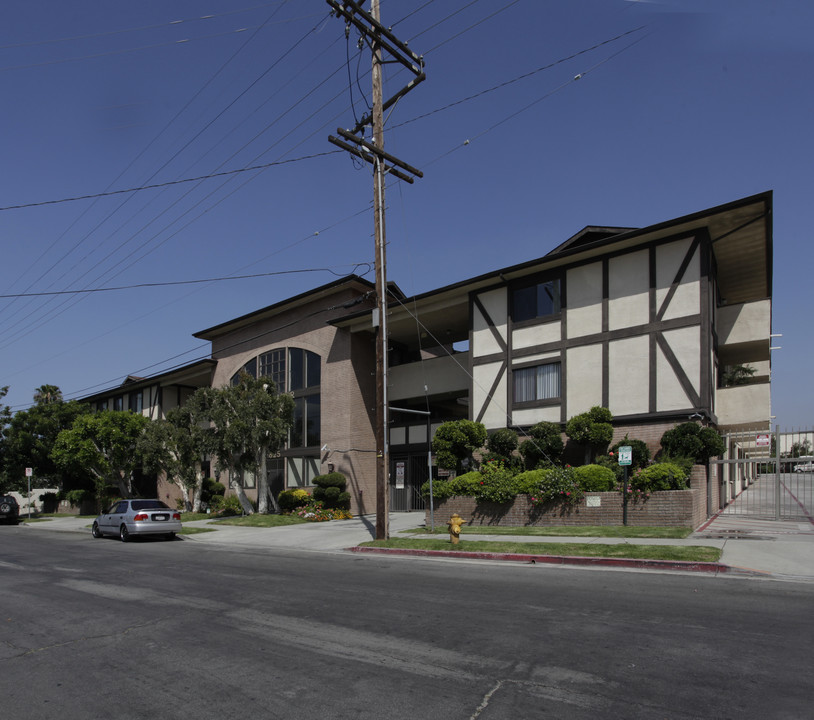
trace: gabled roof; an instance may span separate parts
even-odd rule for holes
[[[217,364],[215,360],[205,358],[200,360],[165,371],[152,376],[144,377],[129,376],[120,385],[80,398],[80,402],[86,402],[90,403],[119,395],[125,392],[133,392],[148,387],[158,385],[162,386],[177,385],[191,387],[197,387],[210,384],[212,372]]]
[[[622,234],[637,229],[635,228],[609,227],[587,226],[546,255],[553,255],[570,248],[576,248]]]
[[[643,228],[631,229],[600,226],[588,226],[541,258],[494,270],[475,277],[407,298],[391,299],[388,329],[393,339],[407,342],[416,335],[417,317],[426,334],[431,334],[440,341],[451,335],[455,339],[469,329],[469,293],[561,267],[598,259],[610,252],[625,251],[645,243],[685,233],[704,232],[709,234],[717,266],[717,279],[722,298],[730,304],[745,302],[771,297],[772,288],[772,191],[762,193]],[[332,323],[358,331],[371,328],[370,310],[335,318]]]
[[[304,292],[247,314],[224,322],[210,328],[194,333],[193,336],[201,339],[212,340],[219,336],[258,321],[284,312],[336,293],[341,290],[347,288],[354,290],[360,295],[375,290],[375,284],[357,275],[350,275],[332,282]],[[403,297],[403,293],[394,285],[396,291]],[[356,303],[348,303],[349,308]]]

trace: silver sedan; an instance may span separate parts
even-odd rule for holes
[[[156,499],[133,499],[131,500],[119,500],[94,520],[92,527],[93,537],[100,538],[106,535],[118,536],[124,543],[136,536],[149,535],[160,535],[171,540],[182,528],[179,511],[170,509],[163,501]]]

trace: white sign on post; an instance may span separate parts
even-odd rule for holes
[[[771,447],[771,436],[768,434],[758,434],[756,437],[756,447]]]
[[[618,449],[618,462],[620,466],[628,466],[632,464],[632,446],[620,446]]]

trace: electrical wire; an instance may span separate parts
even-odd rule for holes
[[[229,16],[249,12],[282,2],[286,0],[276,0],[275,2],[239,9],[224,12],[148,25],[67,37],[0,45],[0,50],[39,46],[64,42],[99,38],[128,33],[170,27]]]
[[[343,277],[349,273],[338,273],[328,267],[293,270],[275,271],[271,272],[242,275],[219,276],[207,278],[181,281],[149,282],[110,287],[92,288],[76,290],[51,291],[20,294],[0,294],[0,298],[25,297],[56,295],[68,295],[85,294],[137,289],[180,286],[259,278],[295,274],[302,274],[316,272],[329,272],[339,277]],[[356,274],[360,267],[367,266],[368,268],[362,275],[369,273],[372,266],[368,261],[361,263],[353,263],[352,274]]]

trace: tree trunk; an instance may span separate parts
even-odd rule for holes
[[[260,453],[259,462],[255,462],[255,473],[258,496],[258,513],[267,515],[269,511],[268,506],[269,495],[266,462],[266,454],[264,451]]]
[[[192,511],[196,513],[201,513],[202,497],[203,474],[201,471],[197,471],[195,484],[192,490],[193,494]]]
[[[229,483],[230,487],[238,498],[245,515],[250,515],[254,513],[251,503],[245,493],[242,483],[236,477],[237,473],[231,470]]]

